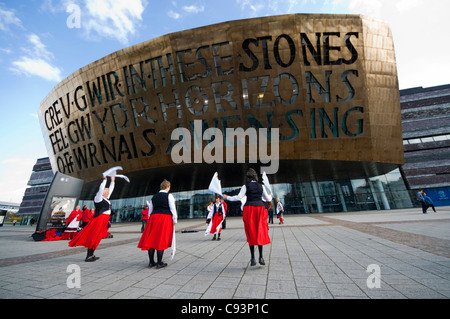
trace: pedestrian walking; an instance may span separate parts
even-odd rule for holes
[[[425,192],[423,192],[423,196],[426,206],[427,210],[430,206],[432,208],[435,213],[436,213],[436,210],[434,206],[434,202],[432,200],[429,196],[427,196]]]
[[[273,224],[273,215],[274,211],[273,210],[273,206],[272,201],[268,201],[270,202],[266,202],[266,206],[268,211],[269,220],[268,221],[269,224]]]
[[[416,195],[417,199],[420,203],[422,207],[423,214],[427,214],[427,206],[425,202],[425,200],[423,196],[423,189],[420,189]]]

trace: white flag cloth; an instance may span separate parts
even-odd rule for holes
[[[115,166],[117,167],[113,167],[104,172],[103,173],[103,177],[107,177],[107,176],[111,177],[115,177],[117,172],[117,170],[122,170],[124,169],[120,166]]]
[[[174,225],[173,234],[173,235],[171,247],[171,259],[172,261],[175,255],[176,249],[176,242],[175,231],[175,227]]]
[[[215,193],[222,195],[221,183],[219,179],[218,178],[218,174],[219,173],[215,172],[209,186],[208,190],[209,190]]]
[[[129,183],[130,183],[130,181],[128,177],[124,175],[115,174],[117,175],[115,176],[123,179]]]
[[[240,201],[241,201],[241,211],[243,211],[244,206],[247,200],[247,196],[243,196]]]
[[[212,226],[212,221],[210,221],[205,231],[204,236],[206,236],[210,233]]]
[[[265,172],[263,172],[262,177],[263,183],[264,185],[267,189],[267,191],[269,195],[272,194],[271,186],[270,185],[269,181]]]
[[[118,177],[124,179],[129,183],[131,183],[130,182],[127,176],[118,174],[117,173],[118,170],[122,170],[124,169],[120,166],[115,166],[117,167],[113,167],[104,172],[103,173],[103,177],[108,177],[106,176],[113,177]]]
[[[216,228],[216,234],[217,232],[218,234],[221,229],[223,223],[225,219],[225,215],[221,222]]]

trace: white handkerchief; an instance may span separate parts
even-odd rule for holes
[[[241,201],[241,211],[243,211],[244,206],[247,200],[247,196],[243,196],[240,201]]]
[[[208,190],[209,190],[215,193],[222,195],[221,183],[219,179],[218,178],[218,174],[219,173],[215,172],[209,186]]]
[[[124,175],[120,175],[118,174],[114,177],[118,177],[124,179],[129,183],[130,183],[130,181],[128,177]]]
[[[205,231],[204,236],[206,236],[210,233],[212,226],[212,220],[211,220],[207,227]]]
[[[174,226],[172,242],[171,247],[171,258],[170,258],[172,261],[175,255],[176,249],[176,239],[175,230],[175,226]]]
[[[115,166],[117,167],[113,167],[104,172],[103,173],[103,177],[109,176],[110,177],[115,177],[117,172],[117,170],[122,170],[124,169],[120,166]]]
[[[270,185],[269,181],[265,172],[263,172],[262,177],[263,183],[266,188],[267,188],[267,192],[268,194],[272,194],[271,186]]]
[[[117,173],[118,170],[122,170],[124,169],[120,166],[115,166],[117,167],[113,167],[104,172],[103,173],[103,177],[108,177],[106,176],[112,177],[116,177],[124,179],[129,183],[130,183],[130,181],[128,177],[124,175],[118,174]]]

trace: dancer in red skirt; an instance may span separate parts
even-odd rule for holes
[[[94,214],[93,214],[91,210],[90,211],[87,205],[84,205],[83,207],[81,223],[81,227],[83,228],[91,221]]]
[[[66,221],[66,228],[63,233],[61,237],[63,237],[63,239],[71,239],[75,237],[79,230],[80,225],[81,223],[80,222],[82,218],[82,212],[79,205],[77,205],[75,210],[73,210],[69,216]]]
[[[276,200],[277,204],[276,209],[277,214],[277,218],[279,218],[280,222],[278,223],[283,224],[284,224],[283,218],[283,214],[284,210],[282,203],[281,203],[279,198],[277,196]]]
[[[257,173],[251,167],[247,172],[247,183],[243,185],[238,195],[232,196],[223,195],[225,200],[236,201],[240,201],[245,195],[247,198],[243,210],[243,218],[245,231],[251,254],[251,266],[257,265],[254,254],[254,246],[258,244],[259,254],[259,263],[265,266],[265,262],[263,258],[263,245],[271,243],[268,231],[268,212],[263,201],[272,201],[272,194],[268,194],[263,186],[258,181]]]
[[[146,204],[144,208],[145,209],[143,209],[141,214],[142,216],[141,220],[142,220],[141,232],[142,234],[144,230],[147,222],[148,220],[148,216],[149,208]]]
[[[227,205],[225,202],[221,202],[221,198],[218,194],[215,198],[215,202],[212,206],[212,208],[207,217],[207,223],[212,223],[210,234],[214,234],[212,240],[216,240],[216,233],[217,235],[217,240],[221,240],[220,236],[221,236],[222,225],[221,225],[218,230],[217,228],[224,220],[226,216],[227,209]]]
[[[113,191],[115,184],[115,177],[111,177],[109,188],[106,188],[107,178],[105,176],[94,199],[95,210],[96,212],[92,219],[69,243],[69,247],[82,246],[87,247],[87,255],[85,261],[88,262],[92,262],[100,258],[95,256],[94,257],[94,252],[100,242],[104,237],[104,235],[107,230],[109,220],[111,212],[111,205],[109,198]]]
[[[163,263],[162,261],[164,250],[172,246],[174,226],[177,222],[177,213],[175,205],[175,200],[172,194],[169,194],[171,183],[165,179],[160,186],[160,192],[153,196],[151,201],[147,202],[149,206],[149,217],[137,247],[148,251],[149,259],[149,268],[156,266],[156,268],[162,268],[167,266],[167,263]],[[157,261],[155,264],[154,257],[155,249],[157,252]]]

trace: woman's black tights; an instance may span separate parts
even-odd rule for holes
[[[148,250],[149,260],[150,260],[150,264],[155,264],[154,259],[154,257],[155,249],[152,248]],[[160,264],[162,263],[163,256],[164,250],[157,250],[157,263]]]
[[[262,245],[258,245],[259,254],[259,258],[262,258],[263,256],[263,247]],[[256,246],[252,245],[254,246],[248,246],[250,247],[251,257],[253,259],[255,258],[254,253],[254,247]]]

